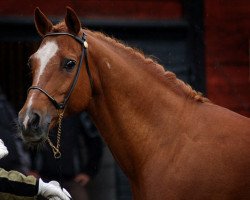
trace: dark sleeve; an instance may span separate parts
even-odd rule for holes
[[[37,156],[38,158],[37,148],[35,147],[31,149],[29,149],[30,160],[31,164],[30,166],[30,170],[35,171],[39,170],[37,168]]]
[[[16,171],[7,171],[1,168],[0,169],[0,195],[1,199],[5,198],[6,199],[10,198],[12,195],[26,197],[28,199],[36,196],[38,192],[38,182],[36,178],[32,176],[25,176],[22,174]]]
[[[14,130],[13,125],[17,116],[16,112],[12,106],[7,100],[5,95],[1,94],[0,95],[0,123],[1,127],[3,127],[11,131],[15,131],[15,128]]]
[[[82,133],[81,133],[84,138],[84,142],[86,149],[87,159],[85,164],[82,163],[84,162],[80,162],[81,166],[81,172],[83,172],[87,174],[92,177],[96,175],[98,172],[101,164],[101,160],[103,153],[103,143],[98,131],[85,112],[80,115],[80,119],[82,127]]]

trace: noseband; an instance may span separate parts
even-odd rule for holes
[[[30,90],[38,90],[47,96],[48,98],[58,111],[58,126],[57,139],[56,146],[54,145],[53,144],[49,138],[50,137],[47,138],[48,142],[52,149],[55,158],[59,158],[61,157],[61,153],[59,149],[60,145],[61,131],[61,125],[63,117],[65,107],[70,97],[70,96],[74,89],[76,84],[82,67],[83,57],[84,57],[85,64],[90,83],[91,88],[93,91],[93,79],[90,70],[88,62],[87,53],[88,44],[86,40],[86,36],[83,32],[83,34],[82,38],[79,37],[69,33],[63,32],[59,33],[49,33],[44,36],[43,39],[48,36],[55,36],[66,35],[71,37],[81,44],[82,50],[82,51],[81,55],[76,74],[67,94],[64,99],[63,102],[59,103],[45,90],[41,88],[38,86],[31,86],[28,90],[28,94]]]
[[[50,33],[46,34],[43,38],[47,37],[48,36],[52,36],[65,35],[69,36],[73,38],[78,42],[80,43],[82,47],[82,51],[79,64],[78,65],[77,71],[74,78],[73,82],[71,85],[67,95],[62,103],[58,103],[48,92],[38,86],[31,86],[28,90],[28,92],[35,89],[38,90],[46,95],[58,111],[64,109],[69,99],[71,94],[73,91],[76,84],[81,70],[83,60],[83,56],[84,57],[86,68],[90,83],[91,89],[93,89],[93,80],[88,63],[87,52],[88,44],[86,40],[86,36],[83,32],[83,34],[82,38],[79,37],[69,33],[63,32],[60,33]]]

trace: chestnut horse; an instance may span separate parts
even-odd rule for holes
[[[28,94],[26,102],[19,114],[19,123],[24,140],[35,144],[46,140],[48,136],[48,130],[58,121],[57,110],[65,107],[65,114],[68,115],[85,110],[89,113],[115,158],[129,179],[131,186],[134,200],[211,199],[250,199],[250,120],[225,108],[215,105],[180,80],[171,72],[165,71],[163,67],[141,53],[110,38],[101,33],[83,29],[77,16],[72,9],[67,8],[67,13],[64,21],[55,25],[37,8],[35,12],[35,24],[38,32],[43,38],[39,49],[30,57],[29,62],[33,76],[33,85]],[[83,35],[87,35],[85,39],[81,39]]]

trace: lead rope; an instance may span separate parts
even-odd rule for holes
[[[60,148],[60,144],[62,129],[62,121],[64,113],[64,108],[63,110],[59,109],[61,110],[58,110],[58,123],[57,138],[56,145],[53,144],[50,139],[48,135],[48,137],[47,140],[52,149],[54,156],[54,158],[59,159],[61,156]]]
[[[60,148],[60,144],[62,129],[62,121],[64,114],[65,109],[59,109],[57,110],[58,116],[58,126],[57,135],[56,146],[52,143],[48,135],[47,140],[52,149],[54,156],[54,157],[57,161],[58,169],[57,174],[58,172],[58,181],[61,188],[63,191],[62,180],[63,180],[62,173],[61,155]],[[71,198],[69,199],[73,200],[73,198]]]

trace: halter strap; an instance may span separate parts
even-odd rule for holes
[[[88,61],[87,52],[88,44],[86,40],[86,36],[83,32],[83,34],[82,38],[79,37],[69,33],[63,32],[59,33],[49,33],[44,36],[43,39],[46,37],[50,36],[67,35],[73,38],[82,45],[82,52],[78,66],[77,71],[74,78],[73,82],[71,85],[68,93],[64,99],[65,100],[61,103],[58,103],[48,92],[38,86],[31,86],[28,90],[28,92],[33,89],[36,89],[45,94],[56,108],[57,109],[64,109],[69,99],[71,94],[73,91],[76,84],[82,67],[83,57],[85,62],[86,68],[90,83],[91,88],[93,91],[93,80],[89,66]]]
[[[36,89],[45,94],[53,104],[56,108],[57,109],[63,109],[63,105],[59,103],[50,95],[44,90],[41,88],[37,86],[31,86],[30,88],[29,86],[28,92],[32,89]]]
[[[48,36],[52,36],[63,35],[67,35],[73,38],[77,41],[82,44],[84,44],[85,41],[86,43],[86,35],[84,32],[82,38],[81,38],[78,36],[65,32],[60,32],[56,33],[47,33],[47,34],[43,36],[43,39]]]

